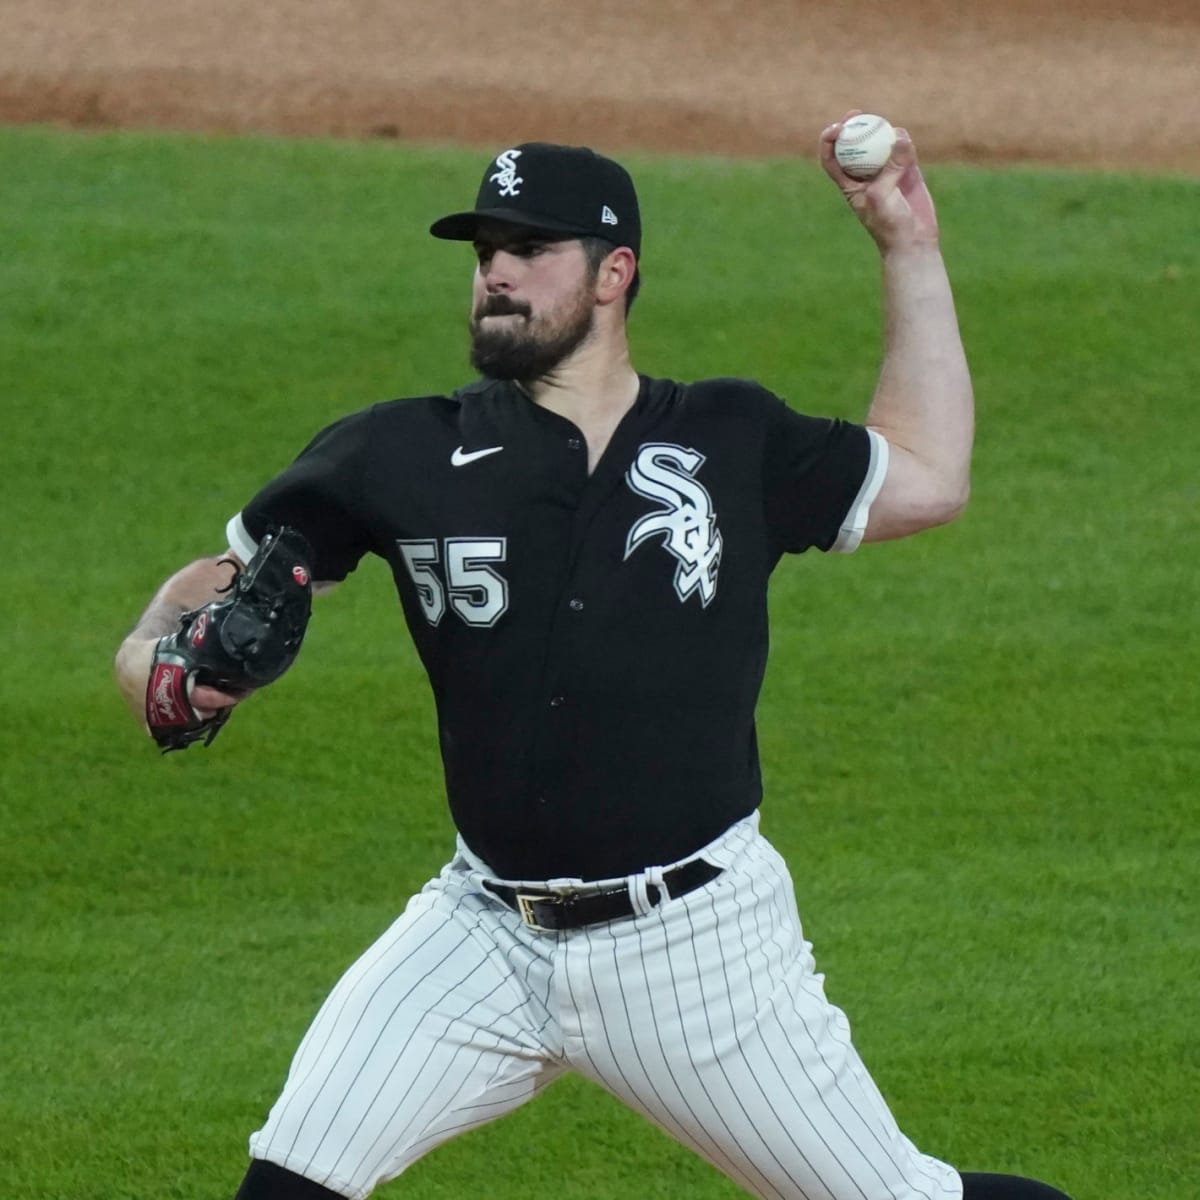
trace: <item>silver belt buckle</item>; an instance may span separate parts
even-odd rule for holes
[[[536,921],[533,909],[534,902],[553,902],[552,898],[542,894],[535,894],[516,892],[516,899],[520,916],[525,926],[536,931],[547,932],[554,932],[551,928],[542,926]]]

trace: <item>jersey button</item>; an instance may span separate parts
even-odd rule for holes
[[[559,708],[565,703],[565,699],[562,695],[551,697],[550,704],[551,708]]]
[[[573,451],[577,451],[583,449],[583,443],[581,439],[577,437],[571,437],[567,439],[567,447]]]
[[[573,611],[581,611],[584,607],[584,603],[581,599],[573,598],[568,603],[568,607]]]

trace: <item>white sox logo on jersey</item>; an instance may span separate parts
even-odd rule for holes
[[[517,166],[515,160],[523,152],[514,148],[501,153],[497,158],[496,165],[500,169],[489,177],[489,181],[499,184],[499,195],[502,197],[519,195],[519,185],[523,182],[523,178],[516,176]]]
[[[629,530],[625,554],[626,561],[638,546],[650,538],[662,536],[664,548],[678,560],[673,585],[682,603],[695,591],[706,608],[715,596],[722,543],[709,493],[694,477],[705,461],[705,456],[697,451],[676,445],[655,443],[642,445],[627,473],[626,482],[635,493],[663,503],[667,506],[640,518]]]

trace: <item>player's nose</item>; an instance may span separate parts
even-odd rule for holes
[[[496,250],[481,259],[478,269],[482,280],[488,292],[511,291],[515,285],[515,268],[519,261],[516,257],[502,250]]]

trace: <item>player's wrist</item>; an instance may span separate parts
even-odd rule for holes
[[[937,234],[910,233],[906,232],[898,235],[877,238],[881,258],[886,262],[925,261],[940,262],[942,257],[941,253],[940,240]]]
[[[880,260],[885,289],[889,294],[898,286],[906,293],[916,289],[920,291],[935,290],[940,291],[945,285],[948,276],[939,244],[923,242],[899,243],[880,249]]]

